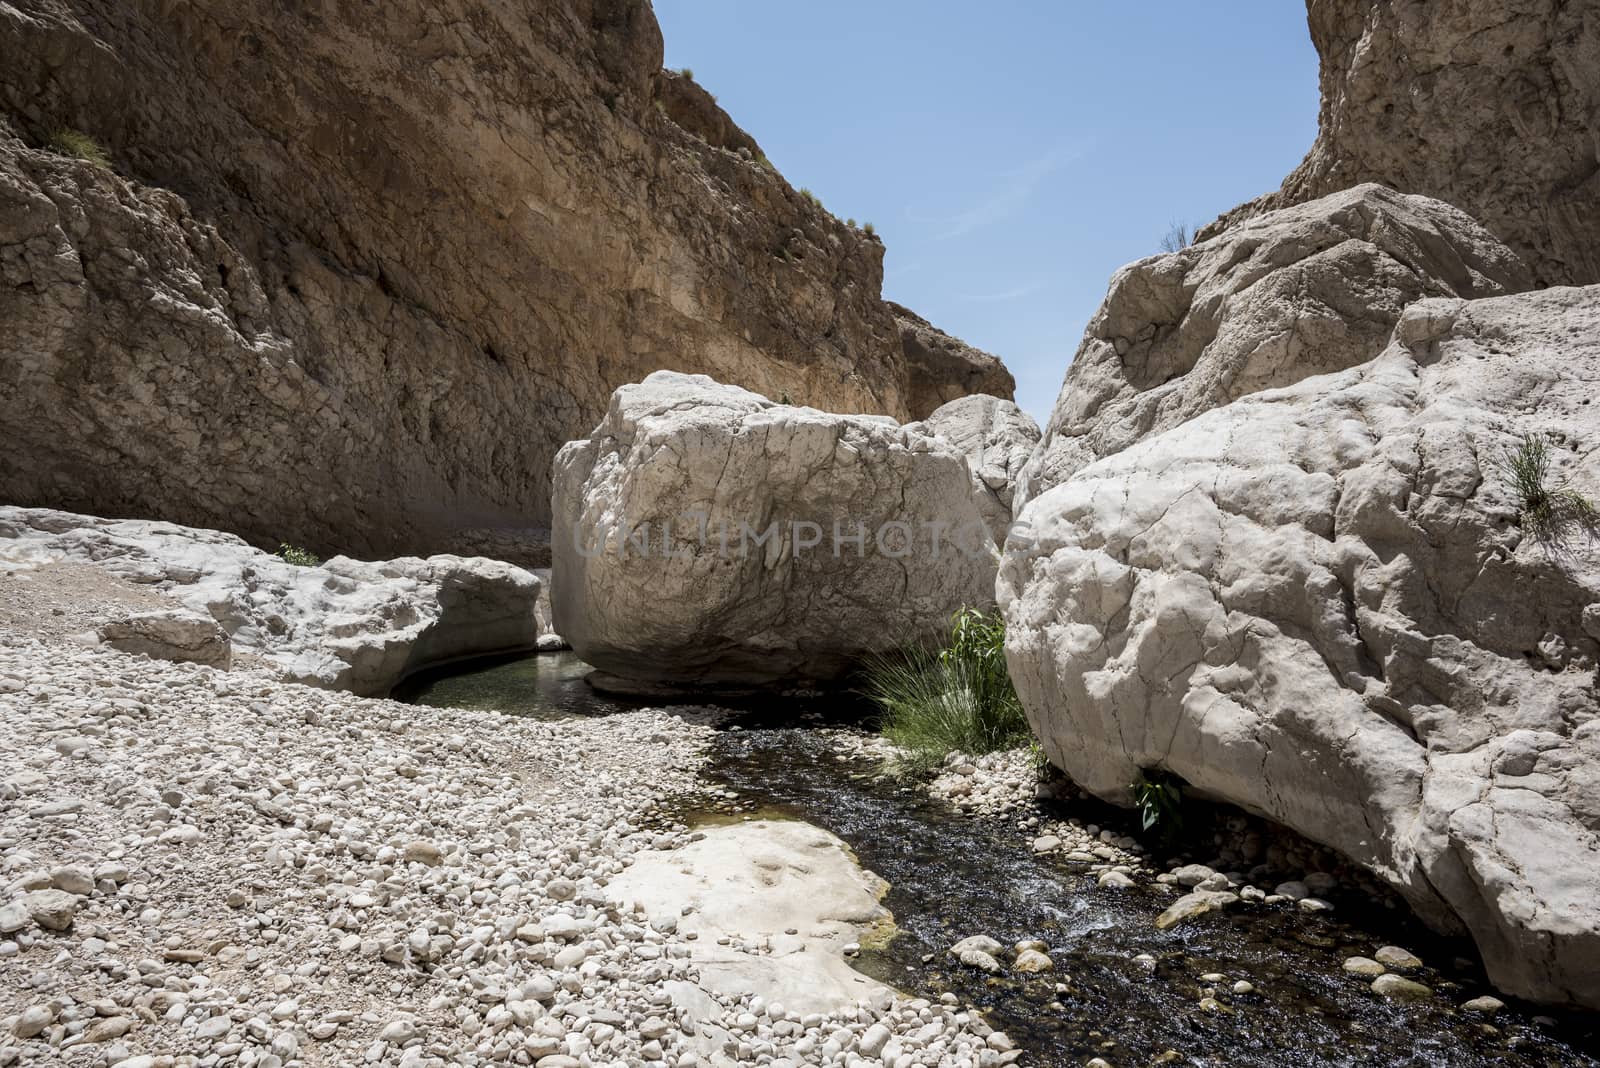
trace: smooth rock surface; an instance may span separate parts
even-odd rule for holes
[[[964,458],[950,444],[884,418],[836,415],[781,404],[705,377],[659,372],[617,391],[606,417],[588,439],[568,444],[557,459],[553,605],[556,627],[581,658],[612,677],[607,688],[633,684],[728,688],[830,683],[845,677],[865,655],[941,638],[957,608],[992,604],[996,554]]]
[[[1117,272],[1074,357],[1038,449],[1019,478],[1019,507],[1093,461],[1240,397],[1364,363],[1382,351],[1404,308],[1422,297],[1485,297],[1531,289],[1533,277],[1518,257],[1469,216],[1448,204],[1368,184],[1250,219],[1207,241],[1133,263]]]
[[[881,934],[892,926],[892,915],[879,903],[887,884],[855,862],[844,843],[824,830],[798,821],[754,820],[702,828],[702,837],[675,851],[642,854],[606,888],[610,898],[630,908],[637,904],[654,923],[675,920],[680,936],[693,935],[691,959],[699,966],[698,984],[709,993],[735,997],[751,994],[804,1014],[829,1012],[885,991],[882,985],[854,970],[845,959],[843,947],[871,933]]]
[[[178,604],[174,609],[132,617],[116,615],[99,629],[102,637],[115,649],[225,666],[229,650],[265,662],[289,680],[364,694],[386,694],[405,674],[427,664],[466,655],[531,648],[538,637],[535,607],[541,584],[531,573],[498,561],[447,556],[366,562],[337,557],[314,567],[301,567],[251,547],[235,535],[159,522],[104,519],[49,510],[0,506],[0,570],[23,571],[65,563],[91,566],[116,579],[162,592]]]
[[[998,583],[1012,676],[1050,759],[1086,790],[1124,805],[1143,771],[1164,768],[1196,791],[1274,819],[1370,868],[1438,928],[1470,931],[1498,988],[1527,998],[1600,1007],[1600,813],[1593,784],[1600,775],[1600,711],[1594,683],[1600,646],[1581,624],[1600,597],[1600,541],[1572,523],[1541,537],[1526,529],[1504,463],[1525,434],[1545,435],[1553,455],[1549,483],[1600,500],[1600,286],[1473,301],[1427,300],[1408,307],[1390,346],[1370,364],[1242,399],[1092,464],[1024,509],[1039,544],[1009,548]]]

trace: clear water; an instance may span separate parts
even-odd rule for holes
[[[429,669],[406,678],[392,693],[394,700],[439,707],[456,707],[513,713],[544,719],[559,719],[607,714],[642,707],[640,703],[595,693],[583,680],[593,669],[568,650],[534,655],[521,654],[471,660]]]
[[[707,778],[738,793],[737,807],[787,814],[824,827],[848,842],[865,864],[892,884],[886,901],[901,931],[886,949],[861,959],[862,969],[910,993],[931,996],[947,990],[982,1008],[1028,1051],[1026,1064],[1075,1067],[1098,1055],[1119,1068],[1157,1064],[1239,1068],[1407,1066],[1438,1068],[1600,1066],[1600,1020],[1569,1015],[1553,1025],[1533,1023],[1532,1011],[1510,1006],[1491,1021],[1458,1011],[1458,1003],[1489,990],[1478,970],[1453,959],[1471,947],[1431,939],[1415,924],[1347,901],[1328,916],[1259,907],[1203,917],[1166,932],[1155,931],[1153,919],[1170,899],[1145,890],[1102,891],[1089,875],[1064,860],[1032,856],[1028,837],[1011,823],[964,818],[914,785],[887,779],[869,762],[840,755],[828,732],[791,725],[801,710],[776,704],[750,712],[716,737]],[[630,706],[590,692],[581,679],[587,667],[569,653],[458,665],[407,685],[399,699],[548,717],[607,714]],[[1388,943],[1407,945],[1430,965],[1418,978],[1440,994],[1422,1005],[1387,1005],[1341,969],[1342,960]],[[944,952],[956,939],[981,932],[1006,943],[1035,938],[1049,942],[1057,971],[1036,977],[992,977],[963,968]],[[1203,975],[1214,971],[1228,978],[1215,986],[1226,1013],[1202,1011]],[[849,710],[835,703],[804,710],[806,719]],[[1259,992],[1238,997],[1228,988],[1242,977]],[[1158,959],[1153,973],[1132,959],[1143,952]]]

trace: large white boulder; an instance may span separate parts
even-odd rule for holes
[[[973,394],[945,403],[919,423],[909,424],[909,428],[929,433],[952,444],[967,458],[970,471],[978,490],[977,502],[998,544],[1003,544],[1012,521],[1015,483],[1039,441],[1042,433],[1036,422],[1012,401],[984,394]]]
[[[338,556],[317,566],[298,566],[254,548],[233,534],[151,521],[105,519],[52,510],[0,507],[0,566],[17,569],[61,561],[95,566],[117,578],[161,590],[178,603],[176,612],[135,617],[111,616],[98,628],[102,640],[126,651],[226,665],[230,646],[232,656],[274,668],[291,681],[371,695],[384,695],[406,674],[424,665],[463,656],[532,648],[539,634],[534,611],[541,583],[532,573],[502,562],[445,555],[368,563]],[[224,633],[207,640],[206,620]]]
[[[963,455],[947,443],[883,417],[841,415],[785,405],[702,376],[661,372],[614,392],[607,415],[589,438],[567,444],[555,462],[553,601],[555,626],[582,658],[613,678],[609,684],[737,689],[806,685],[839,681],[866,655],[939,638],[957,608],[992,604],[997,557]]]
[[[1517,256],[1468,215],[1442,202],[1369,183],[1250,219],[1207,241],[1130,264],[1116,274],[1071,363],[1039,448],[1019,478],[1018,506],[1058,484],[1086,464],[1242,396],[1366,362],[1381,352],[1404,307],[1423,297],[1486,297],[1531,289],[1532,275]]]
[[[1430,299],[1408,308],[1385,352],[1367,365],[1245,398],[1085,467],[1023,510],[1037,542],[1010,541],[997,588],[1008,625],[1008,662],[1031,721],[1051,760],[1092,793],[1122,804],[1145,769],[1172,771],[1199,792],[1274,819],[1369,866],[1437,927],[1470,930],[1500,988],[1541,1001],[1600,1006],[1600,624],[1600,546],[1575,515],[1536,537],[1501,465],[1525,434],[1546,435],[1554,459],[1549,481],[1600,501],[1600,286],[1473,301]]]

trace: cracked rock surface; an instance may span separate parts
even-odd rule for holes
[[[1401,195],[1377,185],[1364,185],[1250,219],[1214,238],[1124,267],[1112,279],[1107,296],[1085,331],[1037,450],[1018,479],[1018,507],[1095,460],[1242,396],[1364,363],[1381,352],[1404,307],[1424,297],[1486,297],[1531,289],[1532,274],[1513,252],[1462,211],[1426,197]]]
[[[1167,769],[1201,792],[1273,819],[1371,868],[1435,926],[1472,934],[1498,987],[1537,1000],[1600,1006],[1600,708],[1596,688],[1600,642],[1589,623],[1600,600],[1600,543],[1577,523],[1535,535],[1503,467],[1523,434],[1546,435],[1554,457],[1549,483],[1600,499],[1600,287],[1474,300],[1426,299],[1408,308],[1383,354],[1359,367],[1248,396],[1086,466],[1023,510],[1040,542],[1009,545],[998,582],[1012,675],[1052,762],[1094,794],[1125,805],[1143,770]]]
[[[1536,0],[1458,0],[1445,6],[1425,0],[1316,0],[1308,4],[1310,35],[1321,57],[1319,133],[1309,153],[1278,190],[1233,210],[1200,232],[1206,238],[1260,212],[1313,199],[1362,181],[1449,201],[1473,216],[1528,261],[1540,286],[1600,283],[1600,147],[1594,135],[1600,108],[1600,19],[1591,5]]]
[[[838,681],[865,655],[940,637],[958,607],[992,604],[996,555],[965,457],[948,443],[883,417],[845,416],[785,405],[702,376],[660,372],[615,392],[609,412],[589,438],[566,445],[556,460],[553,609],[556,628],[582,658],[600,670],[637,682],[720,687],[768,687]]]
[[[110,520],[50,510],[0,507],[0,583],[26,602],[17,606],[17,618],[70,608],[79,630],[125,652],[226,666],[236,654],[253,666],[268,667],[289,680],[369,695],[386,695],[404,675],[427,664],[463,656],[533,648],[540,634],[536,610],[542,583],[530,572],[498,561],[445,555],[369,562],[339,557],[306,568],[253,548],[233,534],[140,520]],[[60,590],[65,571],[89,590],[73,589],[64,606],[24,596],[32,588]]]
[[[230,529],[265,547],[289,540],[326,556],[480,552],[538,567],[549,561],[534,528],[549,527],[550,463],[561,444],[594,426],[614,388],[664,366],[701,372],[821,408],[916,417],[969,388],[973,360],[913,363],[881,287],[884,245],[792,188],[704,90],[662,71],[662,33],[647,0],[403,0],[376,13],[350,8],[143,0],[30,0],[0,7],[0,384],[10,410],[0,429],[0,495],[13,502]],[[63,129],[78,129],[105,149],[110,169],[40,148]],[[1010,395],[1010,377],[988,356],[986,391]]]
[[[1040,429],[1033,419],[1013,402],[989,395],[977,394],[951,401],[934,410],[926,419],[908,426],[948,441],[965,455],[975,484],[979,489],[978,504],[998,544],[1003,544],[1013,517],[1015,485],[1024,467],[1040,440]]]

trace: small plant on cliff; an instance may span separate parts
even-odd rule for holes
[[[819,198],[809,188],[803,187],[797,191],[801,196],[817,207],[821,208],[822,204]]]
[[[110,168],[111,161],[105,149],[90,136],[76,129],[67,128],[57,131],[48,138],[48,147],[57,153],[84,161],[103,168]]]
[[[1169,253],[1178,252],[1192,244],[1195,238],[1194,230],[1186,223],[1173,222],[1160,242],[1162,250]]]
[[[1181,832],[1183,821],[1181,806],[1182,800],[1181,785],[1172,777],[1157,771],[1146,771],[1140,781],[1130,784],[1136,806],[1140,809],[1142,826],[1146,832],[1155,832],[1165,839],[1171,839]]]
[[[1574,525],[1592,534],[1600,527],[1600,512],[1590,500],[1560,482],[1552,484],[1552,455],[1549,440],[1543,435],[1530,433],[1523,436],[1516,447],[1505,449],[1500,467],[1519,503],[1521,524],[1538,538],[1555,538]]]
[[[692,69],[686,66],[687,67],[680,68],[676,73],[680,76],[691,81],[694,80],[694,73]]]
[[[862,226],[864,233],[869,236],[876,236],[876,230],[874,225],[871,221],[867,221]]]
[[[296,566],[309,567],[318,566],[321,562],[320,558],[308,550],[288,543],[281,543],[276,555],[288,563]]]
[[[1004,623],[998,613],[968,608],[953,615],[947,647],[936,651],[916,647],[895,656],[878,657],[869,665],[865,693],[882,711],[882,731],[888,740],[912,753],[912,763],[929,768],[954,751],[979,754],[1015,747],[1027,741],[1029,733],[1023,709],[1008,674],[1004,654]]]

